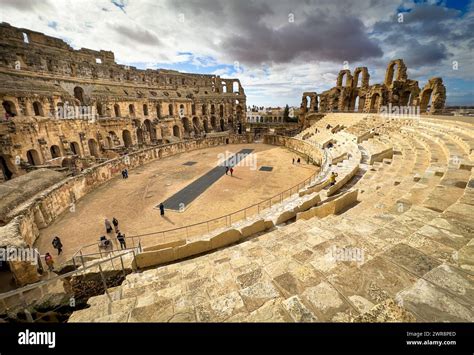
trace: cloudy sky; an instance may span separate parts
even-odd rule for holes
[[[61,38],[75,48],[104,49],[114,51],[117,62],[143,68],[167,68],[186,72],[207,73],[240,78],[246,92],[248,105],[299,105],[302,91],[323,91],[335,85],[337,73],[347,62],[351,70],[358,66],[368,66],[372,84],[382,82],[387,63],[392,59],[403,58],[408,67],[408,78],[418,80],[421,88],[431,76],[441,76],[447,87],[448,105],[474,105],[474,1],[464,0],[426,1],[400,0],[149,0],[0,0],[0,20],[18,27],[27,28]]]

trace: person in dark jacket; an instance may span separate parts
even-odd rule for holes
[[[160,215],[163,216],[164,216],[165,212],[164,204],[162,203],[160,203],[159,207],[160,211]]]
[[[119,232],[118,225],[119,224],[118,220],[114,217],[113,216],[112,223],[114,227],[115,232],[117,233]]]
[[[121,249],[126,249],[126,244],[125,235],[123,234],[119,231],[117,231],[117,240],[119,241]]]
[[[57,236],[55,236],[52,242],[53,247],[58,250],[58,255],[60,255],[62,251],[62,248],[63,246],[59,237]]]

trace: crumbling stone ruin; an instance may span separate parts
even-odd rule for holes
[[[42,166],[78,170],[98,162],[118,156],[128,151],[164,143],[172,143],[184,139],[211,136],[217,132],[241,132],[245,119],[246,95],[238,79],[224,79],[214,75],[189,74],[170,70],[144,70],[117,64],[111,51],[83,49],[75,50],[62,40],[26,29],[17,28],[5,23],[0,23],[0,144],[0,181],[10,179]]]
[[[402,59],[391,60],[387,67],[384,83],[380,84],[369,85],[370,76],[367,67],[359,67],[355,69],[353,74],[347,69],[340,71],[337,78],[336,86],[319,94],[315,92],[304,92],[301,105],[301,115],[306,115],[329,112],[354,112],[373,113],[380,112],[381,106],[418,106],[421,114],[438,114],[442,112],[445,106],[446,96],[446,89],[441,78],[437,77],[431,78],[421,90],[417,81],[407,78],[407,68]]]

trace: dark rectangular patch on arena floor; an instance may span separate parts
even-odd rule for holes
[[[191,166],[196,164],[198,162],[193,161],[189,161],[183,164],[183,165],[187,166]]]
[[[273,170],[273,167],[269,166],[263,166],[258,170],[262,171],[266,171],[269,172]]]

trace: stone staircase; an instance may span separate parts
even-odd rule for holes
[[[347,210],[323,218],[299,219],[287,225],[278,225],[271,231],[250,237],[237,244],[196,257],[128,275],[122,285],[108,290],[110,296],[102,295],[88,299],[90,307],[73,313],[70,322],[347,322],[474,322],[474,183],[472,165],[474,126],[436,119],[400,122],[396,120],[382,122],[376,119],[358,120],[351,130],[353,139],[341,140],[341,132],[335,133],[339,138],[336,142],[346,149],[347,157],[330,167],[339,174],[338,180],[344,182],[330,193],[330,189],[321,191],[322,199],[354,188],[359,190],[358,203]],[[370,162],[371,158],[388,148],[392,148],[392,157]],[[325,125],[325,117],[316,124]],[[367,138],[368,130],[375,134]]]

